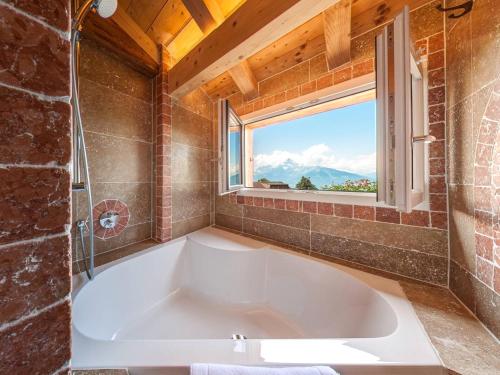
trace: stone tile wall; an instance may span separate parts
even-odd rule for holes
[[[0,374],[68,374],[70,357],[70,290],[71,286],[70,215],[70,180],[69,165],[71,154],[71,122],[70,107],[69,2],[65,0],[49,0],[42,3],[9,0],[0,2],[0,116],[0,261]]]
[[[426,211],[416,211],[410,214],[402,214],[392,209],[375,207],[243,196],[234,193],[216,198],[216,212],[215,221],[217,225],[252,235],[280,242],[302,252],[319,254],[362,264],[375,268],[439,285],[447,285],[448,251],[448,243],[447,231],[430,226],[430,213]]]
[[[95,238],[96,263],[101,264],[101,259],[110,258],[112,251],[115,259],[120,257],[119,252],[129,253],[126,246],[152,238],[153,160],[153,84],[151,79],[128,66],[120,59],[91,40],[83,39],[81,43],[79,88],[82,117],[88,154],[94,207],[106,200],[121,200],[128,208],[130,217],[124,230],[114,234],[109,238]],[[73,223],[88,216],[86,193],[73,193]],[[73,243],[73,272],[83,272],[81,246],[76,234]]]
[[[447,200],[445,142],[446,129],[445,122],[444,17],[435,8],[438,3],[434,1],[411,12],[411,35],[415,49],[422,60],[427,59],[429,80],[428,99],[429,132],[438,139],[429,147],[430,207],[425,211],[416,211],[411,214],[401,214],[392,209],[301,201],[294,201],[241,196],[217,197],[215,224],[294,246],[303,251],[323,254],[440,285],[448,285],[448,269]],[[260,97],[247,103],[241,94],[233,94],[228,98],[242,115],[369,73],[374,71],[375,37],[379,30],[375,29],[353,40],[351,54],[352,64],[328,72],[325,55],[321,54],[258,83]]]
[[[172,103],[172,173],[173,237],[176,238],[188,233],[205,227],[211,224],[211,214],[213,210],[214,194],[213,182],[215,178],[212,167],[214,156],[212,138],[213,140],[212,103],[203,90],[199,89]]]
[[[447,111],[448,125],[447,142],[450,209],[450,288],[461,300],[496,336],[500,336],[500,210],[500,148],[500,67],[498,63],[500,59],[500,14],[497,0],[476,0],[472,12],[460,19],[446,19],[446,55]],[[457,5],[458,1],[447,1],[449,6]]]

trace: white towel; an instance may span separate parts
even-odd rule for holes
[[[190,374],[193,375],[338,375],[338,373],[329,367],[324,366],[304,367],[290,367],[284,368],[262,367],[252,367],[228,365],[212,364],[192,364]]]

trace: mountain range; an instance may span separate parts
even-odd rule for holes
[[[337,184],[342,184],[347,180],[353,180],[368,179],[374,181],[375,179],[375,173],[363,175],[341,170],[318,166],[302,166],[290,160],[285,161],[287,162],[274,167],[270,166],[259,167],[254,170],[254,181],[265,178],[271,181],[280,181],[288,184],[290,188],[294,188],[296,184],[300,179],[303,176],[310,178],[311,182],[319,188],[324,185]]]

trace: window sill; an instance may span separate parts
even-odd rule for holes
[[[251,188],[246,188],[239,190],[238,195],[268,198],[286,199],[290,200],[309,201],[329,203],[352,204],[367,206],[376,206],[387,207],[386,205],[376,202],[376,193],[363,193],[341,192],[313,191],[301,191],[289,189],[273,189]]]
[[[375,193],[334,192],[320,191],[301,191],[289,189],[273,189],[251,188],[243,188],[238,191],[238,195],[246,196],[293,200],[329,203],[346,204],[350,204],[364,206],[387,207],[392,207],[382,203],[377,202]],[[427,202],[424,202],[416,207],[417,210],[428,210],[429,206]]]

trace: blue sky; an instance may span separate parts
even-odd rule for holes
[[[254,132],[254,157],[256,161],[256,167],[267,165],[278,165],[288,158],[300,164],[310,166],[317,165],[355,172],[370,173],[375,172],[376,130],[375,100],[326,112],[279,124],[257,129]]]

